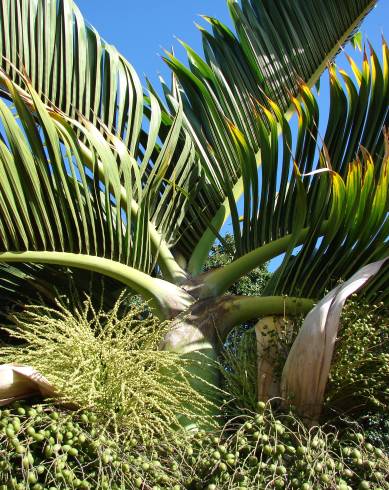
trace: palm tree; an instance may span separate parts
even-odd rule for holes
[[[311,88],[375,3],[371,0],[309,1],[227,0],[237,34],[210,17],[212,32],[202,29],[205,61],[187,45],[188,67],[169,53],[166,59],[174,74],[171,87],[164,85],[165,103],[150,84],[146,96],[133,67],[87,23],[71,0],[2,0],[0,21],[1,81],[3,99],[0,103],[1,130],[0,149],[0,231],[1,295],[8,298],[22,281],[25,295],[35,286],[46,291],[54,277],[52,265],[101,274],[139,293],[161,318],[174,320],[161,348],[200,358],[197,374],[217,385],[218,373],[202,356],[214,359],[227,334],[236,325],[248,319],[308,313],[318,299],[341,279],[348,279],[364,265],[388,256],[388,194],[389,164],[385,129],[389,91],[388,48],[384,42],[382,63],[373,50],[360,69],[351,63],[357,82],[330,66],[331,106],[324,140],[318,133],[319,109]],[[285,258],[262,297],[225,296],[227,289],[251,270],[284,252]],[[236,251],[235,260],[221,269],[201,273],[204,262],[228,215],[232,218]],[[377,267],[376,276],[365,294],[385,300],[388,267]],[[294,138],[287,118],[298,113],[298,136]],[[236,203],[242,194],[244,202],[243,218]],[[84,274],[74,276],[82,284]]]

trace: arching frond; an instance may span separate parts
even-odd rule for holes
[[[95,29],[86,23],[73,0],[15,0],[1,0],[0,5],[0,65],[6,76],[0,78],[2,94],[13,101],[15,91],[28,97],[30,90],[28,85],[32,87],[46,107],[65,115],[76,136],[93,157],[96,141],[103,154],[105,145],[98,136],[97,130],[115,146],[115,150],[121,161],[120,177],[122,186],[126,187],[133,166],[139,166],[138,179],[144,192],[148,189],[148,215],[142,218],[144,222],[149,221],[156,231],[150,234],[151,246],[159,250],[159,259],[168,279],[177,281],[185,275],[176,263],[170,249],[183,233],[179,226],[187,208],[189,187],[194,190],[199,180],[197,159],[190,136],[182,128],[182,109],[178,107],[171,115],[163,114],[155,96],[150,94],[146,105],[140,80],[132,66],[115,48],[104,41]],[[93,129],[94,144],[81,128],[88,128],[89,123]],[[142,258],[140,265],[147,270],[153,260]],[[119,226],[121,217],[119,212],[112,220]],[[147,254],[148,242],[145,237],[143,251]],[[103,242],[111,238],[108,228]],[[104,175],[106,183],[114,176]],[[13,92],[7,79],[13,82]],[[121,246],[120,242],[116,243],[117,252]],[[60,140],[66,136],[59,131]],[[145,233],[139,227],[138,234]],[[65,145],[73,144],[69,140]]]
[[[205,279],[206,287],[200,295],[205,297],[213,291],[222,292],[241,275],[262,263],[284,253],[283,263],[268,285],[266,294],[283,294],[320,298],[326,288],[332,288],[341,279],[346,279],[365,264],[388,256],[389,218],[389,139],[385,126],[388,122],[389,78],[388,69],[389,50],[384,43],[382,68],[373,50],[369,64],[365,57],[361,72],[354,63],[357,82],[353,83],[345,72],[340,72],[344,80],[343,86],[334,67],[330,69],[331,103],[325,136],[322,141],[318,132],[319,120],[318,103],[312,92],[303,84],[300,99],[294,98],[298,119],[297,137],[292,134],[292,130],[280,108],[269,99],[270,110],[261,106],[267,125],[261,120],[260,153],[255,154],[238,128],[231,126],[232,140],[239,151],[244,193],[243,214],[241,219],[239,206],[234,200],[231,186],[228,192],[238,258],[223,270],[212,273]],[[259,175],[256,170],[256,160],[260,157]]]
[[[205,61],[187,45],[183,43],[188,56],[189,68],[172,55],[166,56],[166,61],[175,73],[183,94],[187,122],[202,158],[204,171],[210,185],[197,199],[202,202],[208,202],[206,216],[218,230],[230,212],[231,199],[236,200],[243,192],[243,179],[240,164],[240,150],[230,129],[231,123],[241,132],[250,148],[256,153],[261,149],[263,131],[258,112],[263,116],[262,120],[267,125],[266,116],[258,108],[258,104],[268,107],[267,98],[273,100],[284,115],[290,106],[291,96],[297,96],[301,82],[312,86],[343,44],[351,37],[355,29],[376,2],[370,0],[317,2],[310,0],[271,1],[265,0],[229,0],[228,4],[237,34],[232,33],[227,27],[215,19],[206,17],[212,28],[212,33],[200,27],[203,38]],[[177,246],[190,260],[190,272],[198,273],[215,236],[205,220],[196,219],[195,214],[188,214],[197,243],[195,249],[184,240]],[[172,99],[169,89],[165,87],[168,100]]]
[[[150,276],[158,263],[169,279],[169,257],[160,257],[179,222],[175,207],[183,195],[174,190],[175,182],[165,182],[166,167],[171,163],[171,145],[175,145],[182,115],[179,111],[153,168],[154,174],[142,179],[138,165],[122,142],[112,134],[106,133],[105,137],[88,120],[81,124],[60,112],[48,109],[26,79],[29,96],[21,97],[17,88],[10,80],[4,79],[14,104],[14,109],[0,99],[0,262],[14,263],[19,262],[47,264],[80,268],[104,274],[134,289],[150,299],[158,301],[170,287],[168,282],[163,286]],[[160,197],[172,193],[164,215],[174,221],[168,227],[157,229],[150,219],[154,207],[160,206]],[[15,270],[10,268],[2,281],[3,285],[9,275],[15,275]],[[162,300],[160,311],[171,308]]]

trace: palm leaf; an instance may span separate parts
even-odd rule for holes
[[[47,104],[57,108],[74,119],[81,115],[97,126],[104,124],[110,131],[125,142],[135,158],[139,151],[139,137],[143,116],[143,91],[139,80],[132,66],[118,53],[114,47],[104,42],[94,28],[86,24],[79,10],[72,0],[53,1],[49,0],[1,0],[0,37],[1,66],[14,83],[25,89],[26,84],[21,72],[28,78],[36,91]]]
[[[117,154],[126,160],[119,173],[122,184],[131,184],[128,180],[130,169],[135,165],[139,166],[139,181],[144,192],[150,189],[148,214],[142,213],[142,223],[147,223],[149,238],[140,230],[138,236],[145,239],[144,253],[147,254],[147,239],[151,240],[151,248],[159,250],[159,262],[168,279],[176,281],[185,276],[169,250],[181,236],[182,232],[179,227],[187,208],[188,196],[185,190],[194,189],[197,182],[198,166],[192,142],[188,134],[182,130],[182,109],[178,108],[172,115],[161,112],[158,101],[151,93],[146,106],[140,80],[130,63],[100,37],[94,28],[87,24],[72,0],[53,1],[49,0],[2,0],[0,22],[0,65],[6,76],[0,78],[3,95],[13,100],[14,96],[6,79],[12,80],[15,90],[29,98],[29,84],[48,108],[66,115],[76,137],[93,155],[94,147],[87,148],[92,143],[83,129],[89,124],[114,142]],[[121,212],[114,216],[107,214],[103,242],[116,238],[116,256],[129,240],[113,233],[113,226],[120,226]],[[69,198],[64,229],[75,221]],[[154,258],[144,256],[139,263],[145,270],[155,263]],[[105,183],[113,184],[110,179],[115,178],[107,166],[108,175],[99,175]],[[56,212],[56,205],[51,200],[57,226],[61,230]],[[92,241],[95,231],[89,229],[92,235],[85,238]],[[94,144],[100,141],[94,131]],[[58,183],[62,179],[61,174],[55,174]],[[86,229],[84,225],[79,231],[82,236]],[[143,131],[146,124],[151,129],[147,132]],[[104,152],[104,142],[99,149]],[[60,139],[66,136],[60,133]]]
[[[157,229],[150,219],[159,197],[173,192],[164,215],[173,216],[176,211],[174,206],[183,196],[174,191],[175,182],[169,183],[164,179],[180,134],[182,110],[177,115],[155,162],[153,175],[141,176],[139,166],[121,140],[106,131],[105,137],[93,124],[86,120],[82,124],[57,111],[49,110],[26,79],[25,81],[29,96],[19,94],[19,89],[2,74],[14,104],[14,109],[0,99],[0,230],[0,262],[26,262],[55,264],[62,266],[78,267],[106,275],[157,301],[162,294],[160,285],[150,277],[159,261],[162,272],[173,265],[177,273],[181,270],[175,262],[164,268],[163,263],[170,257],[160,257],[164,248],[168,250],[168,240],[173,238],[179,219],[168,227]],[[191,157],[189,149],[182,149],[181,158],[184,162]],[[15,267],[9,267],[7,275],[15,275]],[[159,310],[166,312],[169,306],[161,304]],[[11,283],[11,291],[17,289],[17,283]],[[166,282],[164,290],[170,289]]]
[[[290,104],[291,96],[297,96],[302,81],[312,87],[327,65],[352,35],[359,24],[376,2],[367,0],[338,2],[319,2],[300,0],[279,1],[257,0],[242,0],[241,7],[236,0],[228,0],[236,35],[216,19],[206,17],[212,28],[212,33],[200,27],[203,38],[205,61],[183,42],[188,56],[189,68],[171,54],[165,59],[174,72],[179,82],[183,96],[187,124],[201,156],[205,175],[210,184],[211,191],[201,193],[197,199],[202,202],[207,201],[206,220],[200,220],[188,212],[192,232],[196,237],[197,245],[195,250],[184,240],[176,245],[189,261],[189,270],[193,273],[199,272],[215,236],[206,224],[207,220],[219,229],[229,214],[232,197],[236,201],[243,191],[243,178],[240,163],[240,151],[230,130],[230,122],[242,133],[248,146],[256,153],[261,149],[263,130],[258,111],[268,126],[267,118],[259,106],[268,107],[268,98],[275,102],[283,113],[293,111]],[[174,93],[165,87],[165,91],[172,108]]]
[[[388,108],[384,101],[389,97],[388,86],[388,74],[381,70],[376,54],[372,50],[370,67],[365,59],[356,86],[343,71],[347,95],[341,87],[335,70],[331,69],[331,105],[326,135],[321,152],[322,160],[336,174],[332,174],[332,201],[326,206],[323,184],[316,180],[309,182],[307,191],[309,218],[305,223],[311,230],[298,254],[285,260],[284,266],[289,272],[280,280],[273,282],[268,288],[279,293],[297,294],[310,297],[320,297],[326,288],[332,288],[340,278],[348,278],[363,265],[386,256],[388,252],[387,238],[389,234],[388,210],[389,162],[387,150],[389,143],[387,135],[382,129],[388,122]],[[384,68],[388,59],[388,49],[384,43],[383,50]],[[327,225],[324,234],[322,224],[325,220]],[[307,126],[300,133],[306,136]],[[315,168],[309,163],[308,170]]]
[[[357,83],[353,82],[344,72],[340,72],[344,80],[343,86],[334,67],[330,69],[331,103],[326,132],[322,142],[318,134],[319,114],[317,101],[307,86],[302,85],[299,99],[294,98],[298,119],[297,137],[292,137],[292,130],[281,110],[274,102],[268,100],[271,110],[261,106],[267,125],[260,118],[261,132],[260,170],[256,172],[256,155],[238,128],[231,126],[231,138],[239,152],[244,194],[243,227],[239,221],[238,204],[230,198],[231,215],[235,226],[235,239],[240,246],[241,253],[232,264],[207,276],[201,297],[222,293],[243,274],[278,255],[285,254],[283,263],[273,276],[265,291],[267,295],[283,294],[313,298],[320,298],[326,289],[334,287],[339,280],[347,279],[363,265],[388,256],[389,212],[389,140],[385,127],[388,122],[388,107],[385,102],[389,97],[388,48],[384,42],[382,68],[375,53],[371,51],[370,64],[365,58],[361,72],[353,62]],[[382,280],[377,277],[377,287],[368,294],[382,294],[385,274]],[[282,130],[278,138],[278,127]]]

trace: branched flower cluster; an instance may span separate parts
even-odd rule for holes
[[[14,325],[4,329],[14,343],[2,349],[0,355],[0,363],[17,363],[30,365],[45,376],[56,387],[60,402],[75,404],[84,409],[93,409],[107,425],[115,425],[123,438],[139,437],[146,440],[155,433],[161,438],[167,437],[177,429],[181,416],[196,420],[207,414],[207,401],[192,387],[193,381],[187,371],[190,361],[182,359],[178,354],[158,350],[158,346],[169,327],[168,323],[161,323],[150,315],[144,317],[144,306],[131,305],[123,314],[123,298],[120,298],[111,311],[95,310],[89,298],[76,312],[59,305],[57,310],[41,306],[32,306],[13,317]]]

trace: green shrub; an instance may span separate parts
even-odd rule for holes
[[[179,418],[183,416],[201,421],[202,414],[207,413],[207,402],[191,386],[187,368],[191,361],[182,359],[178,354],[158,350],[158,346],[168,328],[168,324],[160,322],[150,315],[144,316],[144,306],[132,305],[125,309],[121,298],[112,310],[107,313],[102,310],[96,311],[88,299],[80,309],[73,311],[59,305],[57,310],[40,306],[32,306],[13,317],[14,325],[5,329],[8,335],[19,343],[3,348],[0,353],[0,363],[15,362],[30,365],[43,374],[56,388],[60,400],[64,403],[73,403],[84,409],[93,409],[107,425],[113,424],[120,428],[122,438],[140,437],[146,440],[156,434],[160,437],[170,437],[177,427]],[[192,402],[183,408],[183,400]]]

